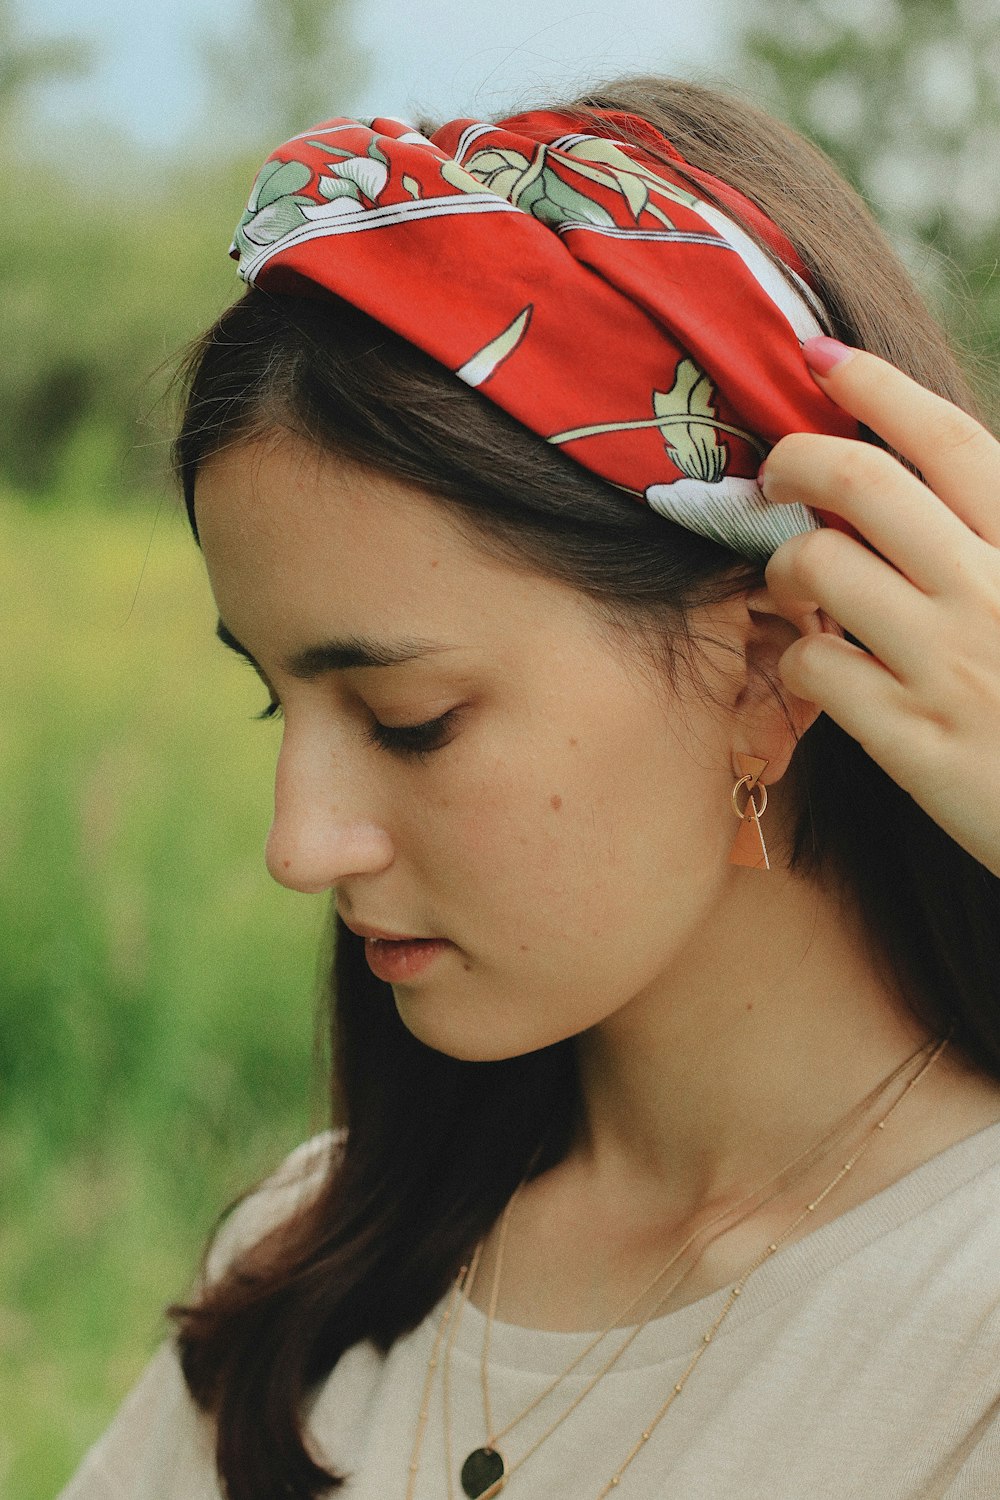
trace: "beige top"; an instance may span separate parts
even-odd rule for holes
[[[1000,1500],[1000,1123],[945,1150],[869,1200],[779,1251],[755,1274],[674,1405],[616,1488],[628,1500]],[[727,1296],[722,1291],[649,1323],[610,1373],[505,1486],[505,1500],[595,1500],[681,1373]],[[316,1448],[352,1478],[338,1493],[348,1500],[404,1500],[424,1377],[444,1301],[383,1357],[367,1343],[348,1350],[318,1393],[309,1417]],[[210,1425],[195,1412],[169,1344],[163,1346],[60,1500],[221,1500],[212,1465]],[[530,1402],[590,1339],[586,1336],[496,1324],[490,1363],[493,1404],[499,1427]],[[213,1267],[308,1191],[310,1173],[332,1148],[330,1135],[301,1146],[266,1188],[242,1205],[226,1226]],[[479,1376],[485,1318],[470,1304],[460,1324],[451,1361],[455,1470],[485,1436]],[[612,1338],[500,1445],[513,1464],[617,1346]],[[435,1385],[414,1500],[447,1500],[440,1382]],[[451,1493],[463,1500],[456,1472]]]

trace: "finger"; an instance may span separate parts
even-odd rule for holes
[[[836,530],[828,529],[801,534],[787,541],[772,555],[765,569],[765,581],[777,605],[793,619],[810,610],[821,609],[872,652],[881,664],[901,680],[916,681],[926,663],[934,623],[928,616],[937,607],[896,570],[857,541]]]
[[[970,545],[983,545],[927,487],[885,451],[872,444],[827,435],[795,433],[782,438],[768,456],[759,484],[767,500],[776,503],[797,502],[841,516],[917,587],[926,592],[943,592],[954,579],[956,565],[967,555]]]
[[[832,339],[808,340],[802,349],[815,379],[829,397],[871,429],[920,471],[933,492],[967,525],[993,546],[1000,546],[1000,445],[990,432],[966,412],[922,386],[886,361],[860,350],[849,351],[835,363],[828,364],[837,351],[847,349]]]
[[[895,779],[899,780],[900,749],[915,732],[909,692],[883,665],[856,646],[836,635],[812,635],[798,639],[783,654],[778,665],[779,676],[792,695],[817,705],[847,733]]]
[[[792,694],[817,705],[849,734],[895,783],[914,798],[941,826],[990,869],[996,869],[996,845],[990,836],[988,816],[982,825],[982,833],[970,832],[967,791],[953,771],[955,749],[948,742],[953,732],[942,727],[941,716],[920,705],[910,692],[872,658],[838,637],[816,635],[793,642],[778,663],[779,675]]]

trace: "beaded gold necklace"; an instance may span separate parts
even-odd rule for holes
[[[523,1179],[506,1206],[499,1227],[496,1261],[484,1335],[481,1371],[486,1442],[468,1455],[461,1469],[461,1487],[470,1500],[490,1500],[501,1492],[510,1476],[525,1463],[580,1404],[618,1360],[696,1265],[710,1240],[667,1287],[638,1326],[630,1329],[619,1348],[567,1407],[522,1456],[507,1466],[497,1445],[546,1399],[660,1282],[697,1240],[726,1219],[732,1221],[711,1238],[716,1238],[753,1215],[788,1188],[790,1173],[800,1176],[832,1150],[853,1125],[917,1059],[925,1059],[883,1116],[875,1123],[828,1184],[745,1269],[737,1279],[721,1311],[703,1337],[682,1376],[596,1499],[605,1500],[666,1415],[750,1279],[852,1170],[903,1101],[941,1055],[948,1043],[948,1038],[919,1048],[820,1138],[765,1183],[691,1234],[650,1281],[546,1388],[498,1432],[493,1424],[488,1375],[490,1342],[498,1297],[504,1244],[514,1202],[528,1179]],[[427,1369],[408,1479],[407,1500],[413,1500],[433,1383],[446,1333],[451,1328],[442,1369],[448,1500],[454,1500],[452,1449],[450,1423],[450,1357],[462,1312],[469,1299],[486,1240],[480,1241],[469,1263],[461,1268],[437,1332]],[[776,1184],[770,1195],[739,1214],[739,1210]]]

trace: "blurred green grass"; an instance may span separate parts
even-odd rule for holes
[[[221,1208],[323,1122],[322,1082],[313,1053],[313,1004],[327,903],[280,890],[265,874],[262,857],[277,736],[274,726],[248,722],[267,696],[251,672],[242,670],[213,639],[214,612],[199,558],[175,502],[115,509],[83,502],[28,503],[7,495],[0,504],[0,908],[0,1495],[50,1500],[99,1433],[163,1333],[162,1308],[188,1288],[205,1238]]]

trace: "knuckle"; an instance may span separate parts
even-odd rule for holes
[[[987,663],[959,655],[950,664],[949,678],[951,687],[959,692],[965,700],[971,700],[984,705],[996,691],[995,673],[990,670]]]
[[[829,575],[840,549],[840,533],[830,528],[823,528],[803,533],[794,539],[794,553],[787,561],[789,572],[801,583],[809,587],[819,583]]]
[[[884,450],[872,444],[852,442],[841,447],[832,463],[830,478],[832,487],[840,494],[848,498],[862,495],[887,476],[887,470],[896,463]]]
[[[768,453],[766,461],[769,476],[777,476],[787,467],[793,469],[804,459],[808,459],[812,446],[816,440],[814,434],[794,432],[781,437]]]
[[[976,444],[989,435],[983,427],[967,413],[945,402],[942,408],[931,421],[926,434],[929,445],[944,455],[954,454],[970,445]]]

